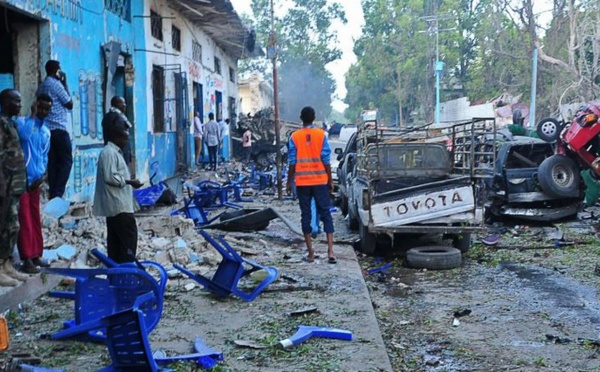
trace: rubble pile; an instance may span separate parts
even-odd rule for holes
[[[172,264],[176,263],[186,266],[193,271],[205,274],[211,270],[220,262],[221,258],[217,251],[210,247],[203,237],[197,233],[193,221],[182,216],[156,215],[152,216],[137,216],[138,230],[138,241],[137,258],[141,261],[145,260],[158,262],[168,270],[172,268]],[[90,250],[96,248],[106,254],[106,224],[104,218],[92,216],[90,206],[86,203],[70,205],[67,213],[57,219],[51,216],[43,215],[44,257],[51,261],[61,259],[69,261],[75,261],[74,266],[98,266],[98,261],[91,255],[87,255]],[[70,252],[67,256],[64,252]]]

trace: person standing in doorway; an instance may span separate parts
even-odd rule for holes
[[[333,250],[333,236],[334,228],[330,210],[331,206],[330,195],[333,191],[333,185],[330,162],[331,150],[325,131],[312,125],[316,117],[315,110],[308,106],[301,110],[300,118],[303,123],[303,128],[294,132],[290,137],[288,157],[289,166],[287,182],[287,192],[290,193],[292,188],[292,180],[295,180],[298,198],[301,211],[301,221],[304,237],[308,252],[305,258],[306,262],[313,262],[315,257],[311,235],[312,231],[311,222],[312,215],[311,208],[311,199],[314,199],[318,214],[324,225],[324,230],[326,234],[328,247],[328,262],[333,264],[337,263]]]
[[[216,171],[217,163],[217,151],[219,146],[220,136],[220,132],[218,123],[214,119],[214,114],[209,112],[209,122],[205,125],[204,129],[205,129],[204,133],[207,139],[208,152],[209,156],[209,170]]]
[[[127,105],[124,98],[119,96],[114,96],[111,100],[111,106],[108,112],[104,116],[101,125],[102,125],[104,145],[108,142],[106,130],[111,126],[119,126],[127,128],[129,132],[133,126],[129,121],[125,114]],[[130,144],[128,144],[123,150],[124,159],[129,166],[132,160],[131,148]]]
[[[47,76],[38,89],[36,95],[45,94],[50,96],[53,104],[51,110],[46,119],[46,123],[51,133],[50,146],[48,157],[48,169],[49,199],[57,197],[63,197],[70,174],[73,162],[72,151],[72,145],[67,127],[67,118],[68,110],[73,110],[73,103],[68,91],[66,76],[61,70],[59,61],[53,60],[48,60],[45,65]]]
[[[27,175],[27,191],[20,196],[19,203],[19,222],[20,228],[17,243],[20,258],[22,262],[21,271],[30,274],[39,273],[39,267],[50,266],[41,259],[44,247],[43,240],[40,207],[40,187],[45,179],[48,160],[48,153],[50,145],[50,131],[46,126],[44,121],[51,109],[52,103],[51,97],[46,94],[40,94],[32,108],[32,116],[20,118],[18,122],[18,131],[23,151],[24,150]]]
[[[194,132],[195,154],[195,165],[200,165],[203,154],[203,124],[198,111],[196,111],[194,117]]]
[[[249,164],[251,156],[252,150],[252,133],[250,128],[248,127],[244,133],[243,134],[242,138],[243,156],[243,161],[245,164]]]
[[[13,89],[5,89],[0,94],[0,286],[16,286],[21,281],[27,280],[28,276],[16,271],[11,261],[11,257],[18,237],[19,226],[18,211],[19,197],[26,191],[27,183],[27,176],[23,152],[17,130],[17,124],[12,118],[18,115],[22,106],[20,93]]]
[[[229,131],[230,119],[226,119],[219,122],[219,133],[220,153],[222,161],[223,162],[229,161]]]
[[[93,211],[94,215],[106,217],[107,233],[107,250],[109,258],[118,263],[133,262],[136,256],[138,235],[134,211],[132,188],[138,189],[143,185],[138,179],[131,179],[129,170],[124,160],[122,150],[129,142],[129,132],[125,126],[109,126],[107,133],[108,142],[101,152],[98,161]]]

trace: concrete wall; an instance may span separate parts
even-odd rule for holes
[[[38,22],[38,37],[37,74],[30,73],[31,59],[27,49],[33,47],[30,42],[18,46],[18,54],[29,58],[18,62],[16,81],[21,81],[19,88],[23,90],[31,103],[33,89],[24,80],[40,82],[45,77],[44,64],[49,59],[56,59],[60,61],[62,70],[67,74],[68,86],[75,108],[70,112],[68,127],[72,137],[74,148],[74,163],[67,189],[66,197],[73,201],[92,201],[95,183],[97,157],[103,145],[101,123],[104,112],[105,97],[103,91],[103,84],[105,77],[105,60],[100,47],[111,40],[121,44],[121,54],[128,55],[132,59],[136,77],[129,86],[135,98],[133,112],[137,123],[147,123],[145,102],[143,94],[146,90],[144,54],[134,52],[135,45],[145,45],[144,34],[137,24],[139,19],[132,17],[127,21],[108,11],[104,11],[104,0],[98,0],[70,0],[7,0],[5,4]],[[144,151],[139,151],[146,146],[146,129],[144,125],[136,125],[134,137],[140,141],[136,142],[136,154],[139,155],[138,170],[145,169]],[[131,1],[131,15],[142,14],[143,7],[140,1]],[[21,36],[27,39],[31,31],[29,26]],[[144,173],[140,179],[148,176]]]
[[[159,162],[160,172],[167,178],[174,176],[181,169],[192,165],[194,149],[191,125],[194,111],[193,82],[202,84],[203,92],[201,99],[205,122],[209,112],[217,113],[217,91],[222,93],[222,119],[231,117],[235,107],[229,104],[231,98],[237,103],[237,61],[226,55],[205,32],[197,27],[176,10],[173,2],[162,0],[131,0],[130,17],[125,19],[105,9],[105,0],[7,0],[0,4],[27,17],[18,34],[18,52],[15,58],[15,85],[24,92],[26,112],[33,99],[34,91],[45,76],[44,65],[48,59],[58,59],[66,75],[74,106],[69,116],[68,128],[71,133],[74,147],[74,163],[65,197],[73,201],[89,201],[93,199],[98,155],[103,147],[101,121],[113,93],[130,97],[127,114],[135,126],[132,133],[135,164],[132,170],[136,177],[146,183],[154,172],[151,167],[154,162]],[[163,114],[167,123],[164,133],[154,133],[154,98],[152,94],[152,69],[154,65],[165,67],[165,109]],[[175,91],[174,67],[187,78],[187,95],[182,116],[176,117],[174,105]],[[163,17],[163,42],[152,37],[149,16],[151,8]],[[112,42],[119,47],[114,49],[119,57],[117,64],[126,73],[113,80],[113,71],[107,67],[110,56],[108,45]],[[173,24],[181,30],[181,51],[174,50],[171,41]],[[196,40],[202,47],[202,61],[193,61],[192,40]],[[217,73],[214,68],[215,57],[221,60],[221,74]],[[177,144],[185,142],[185,146],[178,151]],[[230,78],[230,67],[233,71],[234,81]]]
[[[203,90],[201,99],[203,111],[203,122],[208,122],[208,113],[213,112],[218,118],[217,92],[221,92],[222,98],[221,112],[223,119],[229,118],[234,107],[229,107],[229,97],[237,98],[237,84],[230,81],[230,67],[237,76],[237,62],[225,54],[206,33],[187,19],[165,0],[146,1],[144,14],[149,15],[151,10],[163,17],[162,24],[163,41],[161,41],[151,36],[151,26],[149,17],[144,20],[144,32],[147,36],[144,48],[149,50],[145,66],[146,72],[145,78],[148,82],[148,88],[144,96],[148,106],[148,156],[150,165],[157,160],[160,164],[160,169],[166,178],[175,175],[182,159],[177,159],[177,142],[179,137],[176,133],[178,120],[184,120],[188,123],[185,129],[187,139],[187,166],[193,166],[193,130],[192,126],[194,109],[193,94],[193,82],[201,84]],[[154,100],[151,83],[153,66],[165,66],[165,92],[166,98],[164,115],[166,122],[164,133],[154,133]],[[175,114],[175,82],[173,76],[174,71],[181,71],[187,78],[187,97],[186,118],[177,118]],[[172,43],[172,26],[177,27],[181,32],[181,50],[174,50]],[[193,58],[193,40],[202,45],[202,60],[197,62]],[[215,57],[221,60],[221,74],[215,72]]]

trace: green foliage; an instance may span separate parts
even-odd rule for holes
[[[358,60],[350,69],[346,76],[347,97],[346,102],[349,106],[345,116],[354,118],[373,101],[387,123],[401,121],[410,124],[420,124],[433,121],[435,102],[436,23],[426,19],[438,14],[438,41],[439,59],[445,63],[442,81],[441,102],[468,95],[471,101],[491,99],[505,91],[528,94],[530,82],[530,40],[522,36],[521,31],[510,19],[494,0],[485,0],[477,2],[462,0],[456,2],[427,2],[420,0],[363,0],[365,24],[362,37],[356,42],[355,50]]]
[[[326,0],[292,0],[286,3],[290,7],[282,17],[277,15],[281,12],[276,11],[274,19],[275,35],[277,50],[280,114],[281,120],[298,121],[298,116],[302,107],[308,105],[313,106],[317,113],[317,120],[323,120],[331,114],[331,96],[335,89],[335,83],[330,72],[326,70],[325,66],[341,57],[341,51],[336,47],[337,35],[330,27],[335,22],[347,23],[341,4],[330,3]],[[269,45],[269,37],[271,30],[271,9],[269,0],[252,0],[252,7],[254,15],[254,27],[257,34],[257,42],[265,48]],[[257,70],[267,75],[272,71],[271,61],[263,60],[248,61],[240,66],[242,72]]]

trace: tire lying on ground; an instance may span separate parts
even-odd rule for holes
[[[423,246],[409,249],[406,254],[406,262],[409,267],[423,269],[440,270],[457,268],[461,266],[462,258],[460,250],[452,247],[440,246]]]

